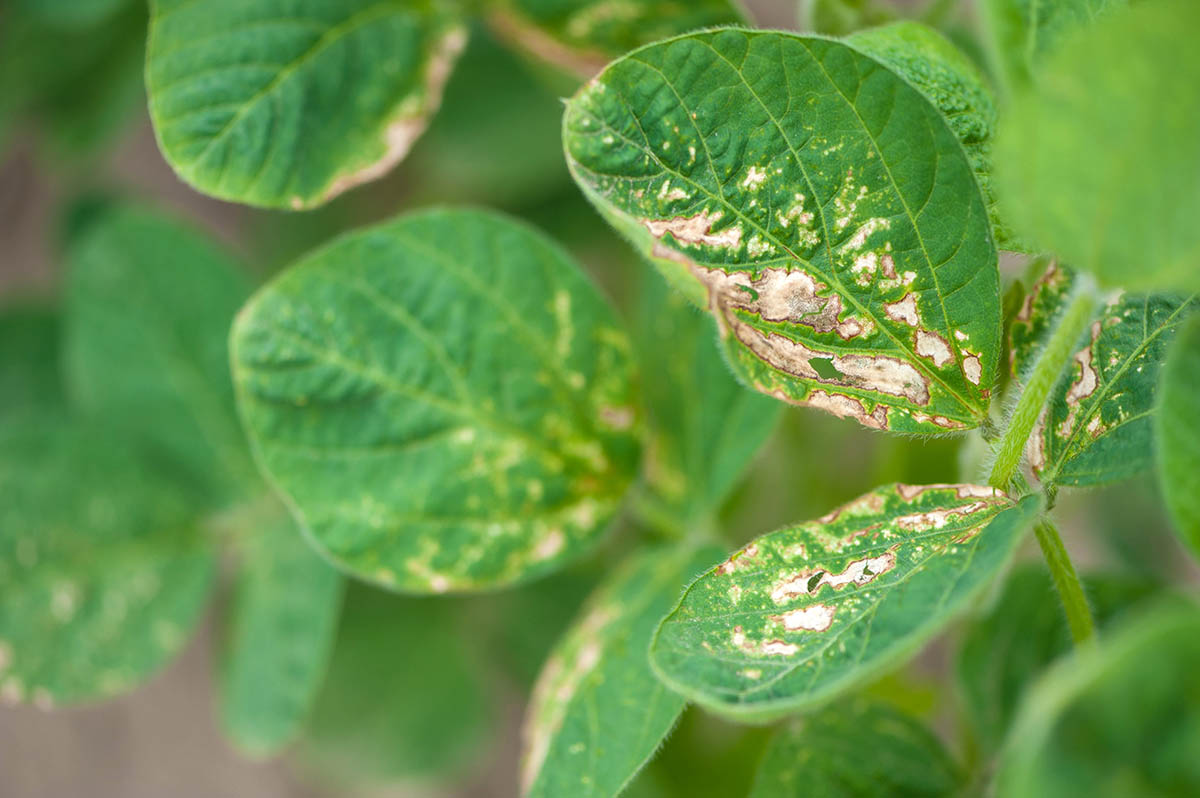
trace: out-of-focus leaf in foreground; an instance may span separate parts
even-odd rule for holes
[[[1100,798],[1126,798],[1130,796],[1185,796],[1200,793],[1200,681],[1195,676],[1200,664],[1200,608],[1190,601],[1170,600],[1152,609],[1128,617],[1096,646],[1083,648],[1053,668],[1027,695],[1019,711],[1001,758],[997,795],[1006,798],[1034,796],[1085,795]]]
[[[1036,83],[1018,94],[1001,123],[996,148],[997,187],[1003,212],[1019,234],[1062,258],[1076,268],[1093,272],[1107,285],[1138,290],[1169,289],[1195,290],[1200,284],[1200,192],[1200,91],[1200,48],[1193,47],[1193,32],[1200,28],[1200,5],[1190,0],[1160,0],[1106,16],[1091,27],[1070,37],[1045,64]]]

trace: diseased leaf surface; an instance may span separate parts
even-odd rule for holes
[[[671,686],[700,703],[726,714],[764,717],[817,704],[885,668],[898,666],[904,657],[944,626],[1007,562],[1037,506],[1036,496],[1016,503],[991,488],[972,485],[886,485],[819,519],[762,536],[695,581],[659,628],[650,655],[657,673]]]
[[[1192,32],[1200,27],[1200,4],[1187,0],[1162,0],[1104,17],[1088,29],[1069,38],[1046,63],[1036,83],[1017,95],[999,127],[996,150],[997,186],[1005,215],[1018,233],[1077,268],[1092,272],[1106,285],[1137,290],[1195,290],[1200,284],[1200,226],[1194,223],[1200,212],[1200,99],[1200,50],[1192,45]]]
[[[652,673],[646,654],[656,625],[677,601],[680,592],[695,574],[722,556],[718,548],[651,550],[626,563],[600,587],[546,662],[533,693],[525,722],[522,771],[522,794],[528,796],[616,796],[657,749],[684,707],[684,699],[668,690]]]
[[[991,149],[996,119],[995,103],[991,90],[979,69],[949,40],[932,28],[910,20],[854,33],[845,40],[863,52],[888,66],[920,90],[941,113],[965,150],[989,209],[995,239],[1000,247],[1006,249],[1022,249],[999,216],[991,183],[992,177]]]
[[[439,0],[226,0],[153,0],[146,77],[152,119],[163,154],[182,178],[198,190],[219,198],[264,207],[302,209],[319,205],[351,187],[382,176],[405,155],[440,102],[442,88],[465,41],[465,33],[449,3]]]
[[[227,333],[237,310],[249,293],[248,282],[238,265],[204,236],[154,211],[121,207],[94,221],[71,247],[66,288],[65,359],[69,389],[76,404],[92,417],[150,446],[184,468],[219,503],[260,491],[236,414],[228,363]]]
[[[1085,27],[1111,11],[1126,7],[1126,0],[983,0],[980,5],[996,72],[1006,83],[1020,85],[1028,82],[1036,76],[1043,59],[1074,31]]]
[[[544,0],[495,0],[491,14],[492,23],[501,34],[540,58],[586,77],[595,74],[610,60],[642,45],[699,28],[742,23],[746,21],[738,5],[729,0]]]
[[[266,756],[280,749],[299,732],[321,684],[333,644],[343,587],[343,578],[311,549],[289,518],[264,523],[259,529],[245,530],[233,602],[226,623],[220,684],[221,714],[224,729],[238,747],[252,756]]]
[[[964,774],[935,736],[917,721],[888,705],[857,697],[780,729],[771,742],[759,768],[751,798],[879,798],[953,796],[965,783]]]
[[[956,674],[979,745],[986,753],[1000,749],[1024,693],[1053,661],[1071,651],[1072,643],[1061,605],[1047,571],[1043,565],[1027,565],[1015,570],[989,612],[969,626],[956,660]],[[1100,625],[1106,626],[1111,619],[1152,594],[1157,586],[1151,581],[1115,575],[1097,575],[1083,578],[1090,607]]]
[[[489,727],[495,710],[467,628],[459,616],[460,607],[445,599],[415,599],[395,596],[349,580],[336,641],[327,676],[307,724],[298,759],[306,769],[316,771],[341,789],[430,779],[437,776],[461,776],[488,738]]]
[[[996,257],[985,203],[964,150],[938,110],[904,79],[845,43],[781,33],[730,30],[692,34],[642,48],[613,63],[569,102],[563,126],[569,166],[584,192],[690,299],[714,313],[733,369],[746,384],[791,403],[818,407],[874,428],[926,433],[977,426],[985,415],[999,351],[1000,301]]]
[[[1155,419],[1159,474],[1163,494],[1176,530],[1195,555],[1200,556],[1200,411],[1200,317],[1194,317],[1183,325],[1169,351],[1162,370],[1159,405]]]
[[[1195,674],[1200,666],[1200,609],[1192,602],[1172,601],[1128,619],[1095,647],[1082,648],[1047,674],[1025,698],[1002,756],[996,792],[1002,798],[1071,795],[1123,798],[1127,796],[1187,796],[1200,792],[1200,683]]]
[[[719,509],[743,471],[775,427],[783,406],[739,384],[721,358],[712,321],[692,307],[657,274],[643,269],[635,342],[641,362],[649,441],[645,468],[647,481],[668,516],[684,524],[703,522]]]
[[[1031,435],[1025,452],[1031,467],[1043,484],[1085,486],[1120,480],[1146,469],[1152,461],[1154,449],[1152,421],[1157,402],[1158,376],[1168,346],[1180,322],[1191,312],[1196,300],[1165,294],[1137,295],[1124,293],[1104,306],[1080,340],[1069,369],[1054,388]],[[1052,262],[1028,293],[1010,328],[1014,375],[1019,379],[1032,365],[1055,326],[1058,315],[1074,291],[1075,273]]]
[[[560,249],[522,225],[482,212],[431,210],[349,235],[303,260],[257,294],[241,314],[233,332],[233,365],[243,417],[262,464],[319,547],[352,573],[387,587],[419,593],[501,586],[551,569],[588,547],[611,519],[637,465],[638,445],[629,341],[607,303]]]
[[[187,497],[123,443],[55,414],[29,417],[0,427],[0,697],[9,702],[28,700],[43,706],[105,698],[131,689],[168,661],[187,641],[207,599],[214,561],[191,527],[193,508]]]

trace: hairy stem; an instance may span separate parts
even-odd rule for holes
[[[1060,597],[1072,637],[1076,645],[1081,645],[1095,636],[1095,624],[1083,588],[1057,529],[1049,519],[1044,518],[1035,523],[1034,531]]]
[[[989,485],[1007,491],[1017,474],[1024,448],[1051,391],[1071,359],[1075,345],[1091,318],[1096,304],[1094,289],[1089,281],[1084,283],[1072,298],[1060,321],[1024,383],[1024,387],[997,448],[996,457],[989,480]]]

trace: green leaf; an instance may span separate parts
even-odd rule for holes
[[[1045,565],[1023,565],[1010,576],[990,611],[969,627],[958,653],[956,675],[978,743],[985,751],[993,752],[999,749],[1010,726],[1023,693],[1052,662],[1072,650],[1072,642],[1059,600]],[[1100,624],[1104,625],[1135,603],[1150,596],[1158,585],[1149,580],[1107,575],[1084,578],[1090,606]]]
[[[306,258],[259,292],[241,313],[233,333],[233,368],[243,417],[262,464],[320,548],[354,574],[398,590],[421,592],[497,587],[544,573],[574,557],[596,540],[621,501],[636,465],[638,450],[629,343],[608,304],[561,250],[539,234],[503,217],[476,211],[428,211],[347,236]]]
[[[7,124],[29,118],[38,123],[38,146],[48,145],[48,165],[58,170],[78,157],[91,155],[105,144],[144,106],[143,70],[147,15],[143,2],[125,2],[119,11],[91,25],[56,26],[34,11],[42,5],[39,0],[28,0],[25,8],[5,8],[0,33],[0,144]]]
[[[1080,269],[1094,272],[1105,285],[1141,290],[1172,288],[1195,290],[1200,259],[1200,183],[1195,177],[1200,171],[1200,92],[1200,50],[1192,46],[1192,32],[1200,26],[1200,3],[1165,0],[1104,17],[1091,28],[1070,38],[1047,62],[1037,83],[1018,95],[1000,125],[996,147],[997,183],[1003,210],[1016,231]]]
[[[893,22],[896,15],[892,9],[877,0],[798,0],[798,12],[800,27],[814,32],[836,36],[845,36],[861,29]]]
[[[928,434],[977,426],[985,417],[999,352],[1000,316],[999,281],[986,207],[965,152],[939,111],[903,78],[844,43],[781,33],[728,30],[692,34],[643,48],[612,64],[569,102],[563,124],[569,167],[583,190],[610,222],[625,234],[693,301],[716,315],[729,362],[744,383],[788,402],[818,407],[876,428]]]
[[[57,313],[38,304],[22,303],[0,307],[0,420],[9,421],[14,417],[28,412],[60,410],[65,406],[64,391],[59,367],[60,323]]]
[[[55,414],[31,417],[0,427],[0,696],[9,701],[31,700],[41,706],[109,697],[131,689],[167,662],[187,641],[208,596],[214,561],[191,526],[192,504],[156,467],[140,459],[124,444]]]
[[[100,23],[131,4],[129,0],[15,0],[13,6],[20,13],[27,13],[45,24],[69,28],[76,28],[90,26]]]
[[[1004,567],[1039,505],[1036,496],[1015,503],[994,489],[971,485],[896,486],[880,487],[819,519],[762,536],[695,581],[658,630],[650,652],[654,669],[670,686],[705,706],[729,715],[759,718],[813,706],[888,668],[895,666],[944,626]]]
[[[646,654],[654,629],[678,598],[679,592],[699,571],[722,557],[719,549],[710,547],[697,551],[685,549],[647,551],[627,562],[602,584],[544,666],[527,710],[522,769],[522,794],[526,796],[616,796],[657,749],[684,707],[684,699],[668,691],[653,675]]]
[[[350,581],[347,585],[345,603],[328,674],[313,710],[298,759],[344,793],[351,786],[391,781],[424,780],[461,773],[485,740],[495,712],[465,626],[447,600],[401,598]]]
[[[213,0],[201,4],[183,0],[153,0],[146,75],[151,114],[161,149],[179,176],[198,190],[215,197],[263,207],[303,209],[319,205],[350,188],[383,175],[405,155],[439,105],[442,89],[466,37],[452,6],[443,0]]]
[[[956,796],[965,784],[964,774],[934,735],[915,719],[885,704],[857,697],[779,730],[769,745],[749,798],[781,798],[819,796],[826,798],[894,798],[902,796]]]
[[[146,443],[182,467],[219,503],[261,491],[236,414],[228,363],[227,339],[229,326],[249,291],[248,281],[232,259],[199,233],[154,211],[125,207],[104,213],[71,243],[66,284],[65,359],[69,391],[79,407],[96,419]]]
[[[686,527],[711,520],[745,468],[775,427],[783,406],[738,384],[715,347],[716,333],[711,320],[700,313],[653,272],[642,270],[635,339],[644,378],[643,394],[648,415],[649,441],[645,470],[648,483],[669,517]]]
[[[252,756],[267,756],[277,751],[299,732],[324,677],[334,639],[343,586],[341,576],[312,550],[289,519],[263,521],[258,529],[244,530],[236,590],[228,616],[220,674],[221,719],[226,733],[241,750]]]
[[[992,142],[996,120],[995,100],[983,74],[951,41],[934,29],[916,22],[905,21],[856,33],[845,39],[848,43],[891,68],[918,89],[940,111],[966,152],[988,206],[995,238],[1000,247],[1006,249],[1022,249],[999,215],[992,186]]]
[[[1070,367],[1053,390],[1027,443],[1026,454],[1034,473],[1046,485],[1090,486],[1123,479],[1148,468],[1153,459],[1153,418],[1157,400],[1158,375],[1169,344],[1179,324],[1194,307],[1195,300],[1164,294],[1138,295],[1122,294],[1104,306],[1078,342]],[[1079,276],[1052,261],[1030,290],[1010,329],[1013,373],[1018,380],[1025,376],[1057,323],[1058,315],[1078,287]]]
[[[1200,394],[1200,317],[1193,317],[1184,325],[1168,351],[1166,362],[1162,369],[1159,405],[1155,420],[1159,476],[1164,498],[1176,531],[1195,554],[1200,555],[1200,419],[1197,412]]]
[[[499,34],[540,59],[585,77],[593,76],[610,60],[642,45],[695,29],[720,25],[745,23],[745,15],[733,0],[571,0],[493,0],[490,21]]]
[[[1118,798],[1129,796],[1186,796],[1200,793],[1200,690],[1196,674],[1200,666],[1200,608],[1191,602],[1172,601],[1131,618],[1098,645],[1082,648],[1047,674],[1025,698],[1002,756],[996,794],[1002,798],[1072,795]]]
[[[1007,85],[1022,85],[1034,79],[1045,57],[1054,51],[1073,32],[1090,24],[1109,12],[1126,7],[1127,0],[984,0],[979,5],[985,26],[994,70]]]

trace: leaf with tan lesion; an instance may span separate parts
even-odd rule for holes
[[[985,420],[999,355],[1000,305],[996,256],[985,202],[961,145],[937,108],[890,68],[846,44],[784,33],[726,30],[690,34],[643,48],[611,64],[570,101],[563,125],[569,167],[586,195],[678,288],[716,317],[729,361],[744,384],[789,403],[818,407],[877,429],[933,434],[976,427]]]
[[[1157,409],[1158,375],[1178,325],[1195,309],[1196,296],[1121,293],[1112,296],[1097,311],[1091,323],[1080,336],[1068,365],[1045,405],[1026,447],[1026,458],[1035,476],[1046,485],[1090,486],[1130,477],[1149,466],[1154,454],[1152,423]],[[1020,384],[1058,324],[1060,314],[1080,286],[1081,276],[1069,268],[1050,260],[1030,288],[1010,327],[1011,373]]]
[[[954,618],[1004,567],[1039,505],[1036,496],[1015,501],[994,488],[970,484],[902,485],[882,486],[814,521],[788,527],[758,538],[697,579],[659,628],[651,649],[651,661],[662,679],[688,697],[719,712],[740,717],[769,717],[822,703],[885,668],[892,667]]]

